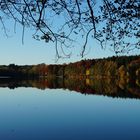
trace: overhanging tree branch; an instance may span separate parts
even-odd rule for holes
[[[112,47],[116,53],[120,53],[131,50],[131,48],[140,49],[139,45],[140,37],[140,0],[100,0],[95,2],[95,0],[35,0],[0,0],[0,13],[2,26],[5,33],[6,29],[4,22],[3,16],[7,16],[14,20],[14,22],[22,25],[23,27],[22,37],[24,37],[24,29],[27,27],[31,27],[35,29],[35,33],[34,35],[37,40],[45,40],[45,42],[53,42],[56,48],[56,54],[59,59],[62,55],[67,56],[64,50],[69,47],[75,38],[80,38],[81,36],[86,39],[83,45],[83,49],[81,55],[83,58],[88,42],[89,34],[100,43],[100,45],[103,49],[107,45],[108,47]],[[53,19],[57,19],[54,22]]]

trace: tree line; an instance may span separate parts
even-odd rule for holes
[[[41,78],[52,77],[72,78],[78,79],[87,77],[94,78],[106,78],[108,77],[124,79],[128,78],[130,79],[140,77],[140,56],[121,56],[119,57],[112,57],[101,59],[94,59],[82,60],[74,63],[64,64],[53,64],[47,65],[43,63],[44,64],[32,65],[26,65],[20,66],[13,64],[7,65],[9,66],[3,65],[0,66],[0,77],[4,77],[21,78],[36,78],[43,77]]]

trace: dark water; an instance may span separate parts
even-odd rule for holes
[[[6,80],[0,80],[0,140],[67,140],[134,140],[140,140],[140,98],[139,85],[132,84],[133,86],[128,85],[123,87],[118,85],[114,85],[112,81],[108,82],[103,81],[103,82],[96,81],[93,86],[92,80],[86,79],[83,85],[79,79],[80,86],[76,81],[69,81],[60,80],[56,81],[36,80],[12,80],[14,79]]]

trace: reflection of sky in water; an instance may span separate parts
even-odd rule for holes
[[[79,94],[75,92],[71,92],[67,90],[41,90],[29,88],[19,88],[14,90],[10,90],[7,88],[1,88],[0,91],[0,140],[23,140],[21,139],[45,140],[49,139],[54,140],[62,139],[69,140],[83,140],[87,140],[100,139],[105,140],[112,139],[110,140],[119,139],[132,139],[140,139],[140,133],[139,135],[140,125],[140,100],[130,99],[115,99],[102,96],[86,95]]]

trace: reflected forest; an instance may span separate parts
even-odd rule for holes
[[[32,65],[18,66],[14,64],[10,64],[9,66],[0,66],[0,87],[8,87],[12,89],[19,87],[33,87],[44,90],[47,88],[52,89],[67,89],[71,91],[75,91],[84,94],[101,95],[113,97],[128,98],[140,98],[140,56],[132,56],[130,57],[125,56],[121,57],[112,57],[104,59],[83,60],[78,62],[68,64],[58,65],[45,65],[47,64]]]

